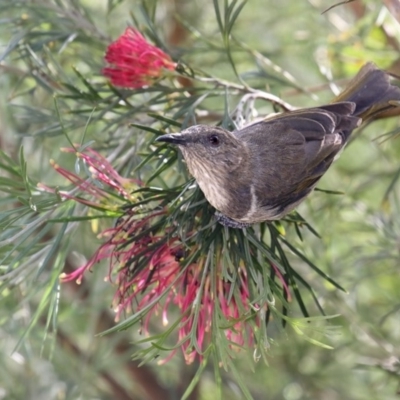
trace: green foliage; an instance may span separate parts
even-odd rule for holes
[[[267,398],[299,399],[304,398],[395,398],[398,369],[396,349],[400,344],[396,319],[399,311],[398,248],[399,147],[395,120],[375,121],[356,137],[307,203],[282,221],[262,224],[243,230],[228,229],[215,223],[214,212],[187,172],[179,153],[169,146],[153,143],[158,135],[178,131],[194,123],[216,124],[230,129],[272,112],[317,104],[333,97],[328,89],[337,90],[334,79],[353,75],[365,61],[374,61],[384,68],[397,59],[399,35],[389,36],[387,28],[396,29],[378,2],[371,2],[362,15],[351,14],[349,5],[338,6],[321,16],[323,10],[303,1],[288,6],[275,1],[217,1],[189,5],[182,1],[113,1],[101,2],[45,0],[31,1],[4,0],[0,6],[2,15],[0,61],[4,73],[0,80],[4,88],[0,103],[4,135],[0,145],[0,279],[1,285],[0,334],[6,338],[0,349],[7,377],[0,379],[0,396],[19,399],[46,393],[47,398],[161,398],[157,391],[175,393],[182,398]],[[107,312],[123,265],[109,271],[114,285],[102,282],[108,266],[103,262],[87,271],[80,289],[75,283],[60,284],[59,275],[85,265],[106,239],[95,235],[117,226],[126,217],[133,224],[148,216],[150,221],[130,235],[121,249],[127,249],[146,238],[161,238],[130,258],[129,278],[135,279],[148,270],[157,250],[171,241],[179,242],[184,255],[179,258],[180,272],[164,292],[143,307],[137,306],[146,293],[141,291],[118,325]],[[127,24],[133,24],[178,63],[178,68],[150,86],[132,90],[115,87],[102,76],[106,46],[121,33]],[[221,304],[215,302],[209,341],[202,348],[197,337],[204,303],[199,295],[183,316],[176,307],[166,327],[161,324],[162,307],[154,313],[149,326],[150,336],[140,334],[146,329],[146,316],[157,304],[166,305],[176,282],[195,266],[201,266],[200,288],[210,287],[211,298],[218,299],[220,282],[229,283],[228,303],[242,299],[241,273],[245,273],[251,297],[238,318],[227,318]],[[129,199],[104,184],[78,155],[90,148],[100,152],[121,176],[139,184],[130,188]],[[180,352],[164,366],[152,369],[148,366],[185,343],[202,356],[191,368],[183,365]],[[54,172],[49,163],[72,173],[103,191],[104,197],[96,198]],[[251,344],[238,345],[225,334],[242,322],[246,324]],[[37,362],[39,379],[23,389],[16,384]],[[182,317],[193,315],[193,327],[176,340]],[[49,369],[53,377],[48,383],[42,380]],[[79,362],[84,360],[85,374],[79,374]],[[131,365],[125,361],[131,354],[138,363]],[[75,152],[61,153],[63,147],[73,148]],[[30,367],[24,371],[17,360]]]

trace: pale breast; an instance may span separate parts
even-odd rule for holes
[[[220,211],[223,212],[229,204],[229,196],[224,187],[224,183],[219,177],[217,171],[210,172],[203,164],[192,159],[187,159],[186,161],[190,172],[192,176],[196,179],[197,183],[204,194],[209,203],[215,208]]]
[[[206,198],[211,205],[218,210],[224,212],[225,208],[229,205],[229,196],[223,188],[221,184],[220,184],[214,179],[208,175],[204,175],[200,179],[196,178],[196,180],[200,188],[203,192]]]

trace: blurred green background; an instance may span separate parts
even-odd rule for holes
[[[298,210],[321,235],[321,240],[307,232],[298,245],[311,260],[343,286],[347,294],[334,289],[299,261],[296,266],[312,285],[327,315],[341,314],[329,323],[338,327],[322,340],[334,349],[327,350],[310,343],[290,329],[274,334],[268,365],[252,363],[251,355],[238,354],[236,364],[254,398],[262,400],[338,399],[399,399],[400,299],[399,257],[400,241],[399,193],[400,143],[395,133],[378,139],[382,134],[396,130],[399,121],[396,117],[371,123],[357,132],[348,147],[319,184],[320,188],[345,193],[337,196],[316,191]],[[59,179],[49,165],[50,158],[73,168],[70,158],[60,154],[60,147],[69,145],[58,123],[61,117],[69,136],[79,140],[92,110],[84,100],[62,99],[57,113],[55,96],[58,78],[86,91],[75,70],[92,82],[100,82],[105,48],[135,19],[139,26],[146,23],[142,5],[154,11],[158,33],[175,58],[182,57],[186,62],[222,79],[238,81],[221,43],[213,2],[178,0],[118,1],[0,0],[0,135],[0,148],[18,164],[19,150],[23,145],[29,178],[34,182],[57,184]],[[139,338],[139,328],[102,337],[95,335],[115,324],[110,306],[115,289],[103,280],[108,267],[96,268],[83,285],[65,284],[53,298],[59,271],[41,274],[27,265],[25,280],[1,284],[0,321],[0,399],[179,399],[193,378],[197,365],[185,366],[179,353],[165,365],[157,366],[157,360],[140,368],[129,358],[135,349],[134,340]],[[300,1],[248,0],[233,28],[232,55],[237,71],[247,82],[276,95],[296,107],[312,106],[329,101],[364,62],[371,61],[400,75],[400,26],[380,1],[354,1],[321,13],[336,2],[319,0]],[[243,395],[229,371],[222,371],[222,390],[215,381],[213,367],[208,366],[190,399],[241,399]],[[68,259],[73,269],[93,252],[100,243],[89,223],[82,223],[69,240]],[[113,130],[115,142],[132,132],[127,120],[113,125],[99,119],[88,127],[87,138],[108,145]],[[3,219],[12,206],[8,193],[2,193],[1,198]],[[217,113],[224,113],[224,104],[218,97],[206,104]],[[274,111],[267,102],[256,101],[259,116]],[[231,112],[237,104],[238,97],[233,93],[228,98]],[[59,298],[56,309],[42,299]],[[254,58],[243,47],[254,49]]]

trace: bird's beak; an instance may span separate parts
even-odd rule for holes
[[[177,145],[182,145],[186,143],[185,137],[180,133],[177,133],[173,134],[168,134],[160,136],[156,138],[156,141],[161,142],[165,142]]]

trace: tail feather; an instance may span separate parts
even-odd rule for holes
[[[356,116],[356,103],[350,102],[344,101],[346,102],[338,102],[323,106],[319,108],[330,112],[334,114],[336,118],[336,125],[335,129],[343,134],[343,139],[347,140],[349,134],[361,124],[362,120],[360,117]]]
[[[374,117],[380,113],[391,108],[398,106],[395,102],[400,101],[400,88],[391,84],[389,75],[385,72],[377,68],[375,64],[371,63],[366,63],[361,69],[357,75],[352,79],[347,87],[334,101],[334,103],[344,101],[353,102],[357,105],[353,114],[364,120]]]

